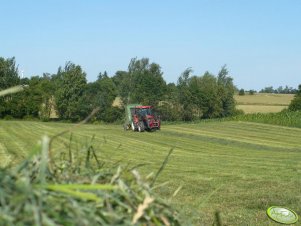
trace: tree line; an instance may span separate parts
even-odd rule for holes
[[[261,93],[267,93],[284,94],[295,94],[299,91],[298,90],[292,87],[288,87],[287,84],[285,87],[281,86],[280,86],[277,88],[273,88],[273,86],[269,86],[264,88],[259,91]]]
[[[121,118],[123,113],[121,109],[117,107],[113,107],[112,103],[117,95],[117,89],[112,79],[107,76],[101,76],[94,82],[87,83],[86,74],[79,65],[67,62],[64,67],[59,67],[56,74],[45,73],[41,76],[33,76],[30,78],[19,78],[18,71],[14,58],[5,59],[0,57],[0,90],[17,85],[26,85],[25,91],[15,94],[6,96],[0,98],[0,118],[5,118],[28,119],[35,118],[47,121],[47,120],[58,117],[61,120],[76,122],[81,120],[88,116],[91,111],[96,107],[100,107],[100,111],[96,115],[94,120],[102,120],[108,122],[112,122]]]
[[[88,82],[85,73],[80,66],[68,61],[64,66],[60,66],[55,74],[45,73],[41,76],[33,76],[29,78],[19,78],[18,69],[14,58],[5,59],[0,57],[0,90],[20,84],[29,86],[22,92],[0,98],[0,118],[8,118],[25,119],[34,118],[46,121],[56,117],[60,120],[76,122],[86,118],[94,108],[99,107],[100,111],[94,116],[93,120],[108,122],[123,120],[124,116],[124,106],[131,103],[136,103],[155,106],[163,120],[178,120],[189,121],[199,119],[225,117],[240,113],[235,107],[234,94],[236,90],[229,72],[224,65],[216,76],[207,71],[202,75],[193,75],[192,68],[187,68],[178,78],[177,83],[167,83],[163,78],[163,73],[159,64],[150,62],[148,58],[137,59],[133,58],[130,62],[127,71],[118,71],[112,76],[108,76],[107,72],[99,73],[97,80],[93,82]],[[120,102],[113,104],[116,99]]]
[[[292,87],[290,87],[286,85],[287,86],[280,86],[277,88],[273,88],[273,86],[269,86],[264,88],[259,91],[259,93],[265,93],[282,94],[297,94],[298,91],[299,90]],[[245,95],[246,93],[250,95],[253,95],[258,92],[257,91],[253,89],[249,90],[248,90],[241,89],[237,90],[238,95]]]

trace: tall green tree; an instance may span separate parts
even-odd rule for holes
[[[42,94],[41,96],[42,98],[40,106],[39,117],[43,120],[49,120],[53,111],[53,114],[56,110],[55,100],[53,90],[57,89],[56,88],[55,83],[53,77],[55,75],[51,75],[48,73],[44,73],[40,80],[39,85],[39,90],[40,88]]]
[[[129,86],[128,97],[127,103],[139,103],[147,105],[157,105],[163,97],[166,90],[166,84],[162,76],[163,74],[159,65],[155,63],[150,63],[148,58],[143,58],[139,60],[135,58],[131,60],[128,69],[128,75],[127,84],[124,84]]]
[[[117,120],[121,118],[122,116],[121,112],[124,113],[118,107],[114,107],[112,106],[113,102],[117,96],[118,93],[115,85],[112,78],[109,78],[108,76],[104,76],[96,82],[99,84],[99,90],[98,95],[99,99],[98,99],[100,106],[100,111],[98,115],[98,119],[102,121],[108,122],[112,122]]]
[[[0,90],[3,90],[10,87],[21,84],[20,83],[20,79],[18,75],[18,69],[15,62],[15,57],[6,59],[0,57]],[[12,111],[11,107],[17,109],[16,104],[16,100],[12,98],[14,97],[12,95],[8,95],[4,97],[0,97],[0,117],[3,117],[12,113]]]
[[[226,65],[224,65],[219,72],[217,77],[218,89],[218,94],[221,99],[222,108],[221,115],[223,117],[232,115],[234,113],[236,104],[235,103],[234,95],[235,91],[235,87],[233,83],[233,79],[227,75],[229,74],[229,73],[226,67]]]
[[[0,90],[8,88],[19,84],[20,83],[20,79],[18,75],[18,68],[16,65],[15,59],[14,57],[6,59],[0,57]]]
[[[97,82],[99,85],[99,99],[100,107],[104,109],[111,106],[117,95],[117,90],[115,85],[112,79],[107,76],[104,76],[103,78],[97,81]]]
[[[95,119],[107,122],[113,122],[121,117],[121,110],[118,110],[118,108],[113,108],[112,104],[115,99],[117,95],[117,90],[112,78],[107,76],[99,77],[97,81],[90,83],[88,83],[86,87],[80,102],[81,117],[87,116],[94,108],[99,107],[100,111],[96,114]]]
[[[28,88],[26,89],[21,93],[19,93],[19,97],[15,96],[19,101],[18,100],[19,104],[18,110],[19,108],[20,113],[19,117],[33,117],[38,118],[39,116],[39,112],[41,108],[43,97],[43,90],[40,85],[42,79],[38,76],[32,76],[28,81]]]
[[[193,110],[195,107],[195,103],[193,93],[191,92],[190,85],[190,80],[191,80],[190,76],[192,72],[192,68],[187,68],[180,76],[178,79],[177,86],[178,93],[177,96],[179,103],[182,107],[181,112],[182,120],[187,121],[189,121],[193,119]]]
[[[232,78],[228,76],[228,71],[224,65],[220,71],[217,77],[210,73],[206,72],[201,76],[191,76],[192,71],[191,68],[186,69],[181,75],[178,80],[177,88],[178,90],[178,98],[179,102],[182,107],[182,120],[191,120],[199,118],[208,118],[223,117],[231,115],[235,112],[235,102],[234,97],[235,87]]]
[[[31,118],[38,117],[42,98],[42,90],[38,88],[40,80],[39,76],[34,76],[29,79],[27,78],[21,80],[22,84],[28,86],[23,92],[17,93],[13,95],[9,96],[11,97],[5,101],[6,110],[5,114],[10,116],[14,118],[20,118],[29,117]]]
[[[112,78],[113,81],[116,87],[118,94],[119,95],[121,99],[123,104],[127,104],[129,101],[129,96],[131,88],[131,82],[130,77],[127,71],[117,71],[113,77]]]
[[[195,113],[197,113],[197,117],[206,118],[210,118],[219,117],[221,113],[222,109],[221,104],[221,99],[218,93],[218,85],[216,77],[208,72],[204,72],[206,73],[202,76],[193,76],[190,81],[189,87],[191,92],[193,96],[193,103],[197,108],[200,112],[196,112],[196,109],[194,109]]]
[[[40,118],[44,120],[48,120],[50,118],[50,114],[54,107],[53,90],[56,90],[49,74],[44,74],[43,77],[37,76],[33,76],[30,78],[25,78],[20,80],[23,85],[27,85],[27,88],[22,92],[12,95],[7,107],[8,116],[9,115],[15,118],[22,118],[26,117],[31,118]]]
[[[64,68],[59,67],[56,79],[57,88],[55,98],[57,108],[60,118],[66,120],[77,121],[81,119],[80,110],[80,104],[79,106],[81,96],[82,96],[87,83],[86,78],[86,73],[82,71],[81,67],[70,62],[67,62]]]
[[[0,115],[4,116],[8,116],[16,118],[32,117],[39,117],[43,109],[44,109],[43,104],[47,107],[47,102],[49,102],[50,96],[54,92],[50,81],[50,77],[45,76],[41,77],[37,76],[33,76],[30,78],[24,78],[20,79],[18,75],[18,70],[14,58],[4,59],[0,57],[0,89],[6,88],[21,84],[28,86],[24,91],[13,95],[9,95],[4,98],[0,98]]]
[[[108,76],[107,71],[103,71],[105,72],[103,73],[100,72],[98,76],[97,80],[101,80],[103,78],[108,78]]]
[[[173,83],[168,83],[170,84],[167,84],[166,92],[164,96],[164,101],[161,101],[156,109],[160,115],[162,120],[171,121],[178,121],[182,119],[182,108],[180,104],[179,105],[178,94],[178,90],[177,86]]]

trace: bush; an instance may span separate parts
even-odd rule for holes
[[[124,118],[124,109],[122,109],[118,107],[111,107],[107,108],[101,113],[100,120],[110,123],[118,121]]]
[[[156,110],[160,116],[162,121],[177,121],[181,119],[181,114],[180,110],[177,109],[177,106],[176,106],[171,103],[167,102],[162,102],[161,101],[160,106],[157,107]]]
[[[6,120],[13,120],[14,118],[10,115],[5,115],[3,119]]]
[[[39,119],[31,115],[25,115],[23,118],[24,120],[29,121],[36,121]]]
[[[234,116],[244,115],[245,114],[243,110],[239,109],[235,109],[233,112],[233,114],[231,116],[235,117]]]
[[[297,111],[301,110],[301,96],[296,96],[291,102],[288,109],[291,111]]]

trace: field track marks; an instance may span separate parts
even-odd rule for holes
[[[301,148],[300,139],[301,141],[301,130],[296,130],[298,131],[288,133],[284,130],[282,134],[270,134],[261,130],[260,128],[254,128],[250,125],[240,128],[231,127],[231,124],[225,122],[224,127],[220,127],[218,130],[215,126],[211,127],[205,126],[203,127],[199,125],[186,127],[185,128],[177,126],[169,126],[164,129],[171,132],[174,131],[178,131],[179,135],[181,133],[202,136],[213,138],[217,138],[232,141],[243,142],[247,143],[260,145],[264,146],[286,148]],[[279,128],[281,132],[281,127]]]
[[[8,152],[6,148],[3,144],[0,143],[0,165],[1,167],[5,167],[9,165],[11,161],[11,157],[12,158],[10,154]]]

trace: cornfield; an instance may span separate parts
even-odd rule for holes
[[[248,121],[262,123],[272,124],[276,125],[293,127],[297,127],[301,128],[301,113],[300,111],[294,112],[286,111],[286,110],[281,112],[275,113],[266,113],[268,114],[261,113],[247,114],[243,115],[239,115],[233,118],[234,120],[241,121]]]

